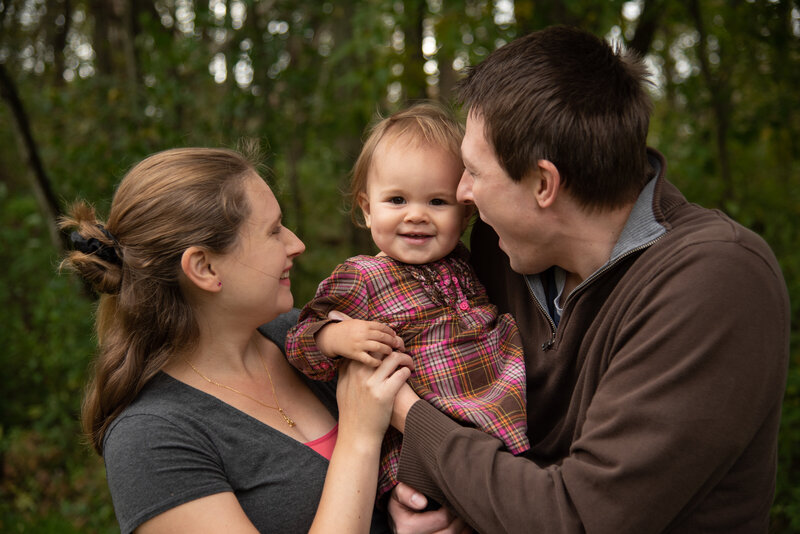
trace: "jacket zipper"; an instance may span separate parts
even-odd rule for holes
[[[568,296],[564,303],[563,309],[566,310],[568,304],[575,294],[580,290],[613,267],[623,259],[639,251],[651,246],[668,234],[665,232],[656,238],[648,242],[633,248],[618,257],[612,262],[608,263],[577,286]],[[534,294],[529,284],[526,279],[526,284],[530,295],[536,303],[538,309],[547,319],[550,325],[551,331],[551,335],[550,339],[541,345],[542,350],[546,352],[552,349],[555,342],[556,334],[556,327],[554,322]]]
[[[550,325],[551,332],[551,336],[549,340],[545,342],[541,345],[542,350],[546,352],[551,349],[555,341],[556,329],[555,323],[550,316],[544,309],[539,301],[534,294],[527,279],[526,278],[525,284],[528,289],[530,295],[540,312],[548,321]]]

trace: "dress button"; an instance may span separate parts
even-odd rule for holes
[[[463,311],[465,311],[471,307],[467,301],[461,301],[459,304],[459,308]]]

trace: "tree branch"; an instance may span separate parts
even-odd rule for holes
[[[31,182],[37,201],[44,216],[52,243],[59,253],[63,252],[66,243],[64,235],[58,230],[57,219],[62,213],[39,155],[38,149],[31,132],[29,120],[13,80],[9,76],[4,64],[0,63],[0,94],[11,110],[14,120],[15,131],[23,157],[29,167]]]

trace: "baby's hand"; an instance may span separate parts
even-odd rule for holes
[[[330,357],[341,356],[361,362],[372,367],[378,367],[383,358],[395,350],[400,351],[404,350],[403,340],[388,326],[379,322],[350,319],[326,325],[316,333],[317,346],[324,355]]]

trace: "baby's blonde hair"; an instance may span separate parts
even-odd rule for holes
[[[368,174],[372,166],[374,156],[381,141],[402,139],[412,146],[426,145],[439,147],[452,154],[457,161],[461,162],[460,146],[464,133],[463,127],[444,106],[431,102],[421,102],[381,119],[369,128],[367,138],[353,169],[349,193],[350,214],[353,221],[359,228],[365,228],[363,216],[358,206],[358,195],[366,191]]]

